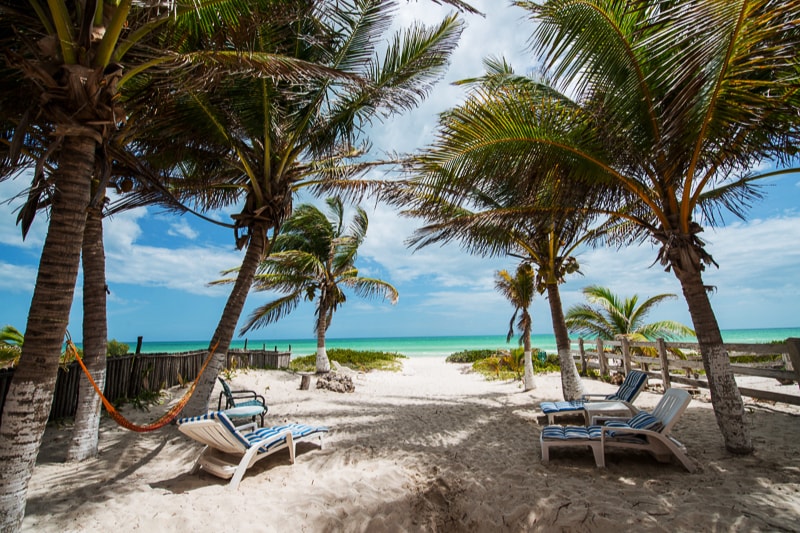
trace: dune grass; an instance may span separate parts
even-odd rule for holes
[[[407,358],[403,354],[375,351],[364,351],[347,349],[333,348],[326,351],[331,362],[335,361],[344,367],[359,371],[381,370],[398,371],[402,368],[401,359]],[[293,358],[290,363],[290,370],[298,372],[314,372],[316,368],[316,354]]]

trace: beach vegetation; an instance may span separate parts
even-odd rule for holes
[[[620,217],[624,222],[608,236],[611,244],[622,245],[649,240],[660,246],[655,261],[679,280],[697,336],[711,391],[713,409],[727,449],[733,453],[748,454],[754,449],[743,415],[743,404],[709,297],[711,289],[703,280],[704,269],[718,265],[699,236],[705,226],[720,225],[726,213],[743,219],[750,204],[761,197],[757,180],[793,171],[798,128],[797,53],[800,35],[792,23],[797,17],[797,2],[763,2],[756,0],[736,2],[583,2],[518,0],[514,4],[526,10],[533,23],[532,50],[546,70],[546,85],[515,138],[526,138],[526,164],[550,167],[566,164],[581,171],[571,177],[582,185],[603,185],[614,204],[597,210]]]
[[[508,255],[535,266],[534,290],[547,295],[558,353],[562,364],[562,388],[565,399],[578,399],[585,393],[578,371],[571,364],[569,334],[564,319],[559,286],[571,275],[580,273],[580,266],[575,256],[579,247],[595,241],[614,226],[613,219],[602,223],[596,221],[600,216],[589,208],[605,205],[603,188],[599,185],[574,187],[572,174],[580,171],[568,164],[548,165],[535,164],[524,154],[524,135],[518,131],[529,119],[523,111],[533,109],[543,85],[538,80],[517,75],[503,59],[485,59],[485,76],[459,82],[471,89],[465,103],[441,115],[437,142],[417,156],[409,186],[399,191],[394,201],[404,205],[404,213],[423,219],[428,223],[417,230],[409,241],[417,248],[457,240],[471,253],[487,256]],[[540,173],[549,179],[533,180]],[[554,99],[558,94],[547,91]]]
[[[497,350],[485,349],[479,350],[465,350],[448,355],[445,361],[453,363],[472,363],[493,356],[497,355]]]
[[[172,98],[158,121],[149,116],[148,145],[169,169],[169,174],[184,176],[173,194],[204,211],[233,205],[237,211],[232,215],[235,245],[245,252],[209,346],[221,354],[228,351],[260,264],[272,252],[271,245],[292,212],[297,195],[340,194],[355,202],[381,188],[384,181],[363,179],[367,171],[389,162],[368,156],[370,125],[416,107],[445,73],[449,58],[456,47],[464,24],[456,11],[432,26],[417,22],[389,33],[396,14],[395,3],[382,0],[346,0],[337,2],[272,0],[248,17],[252,31],[232,31],[219,41],[255,56],[278,57],[288,65],[304,65],[302,75],[288,79],[275,76],[227,77],[217,80],[213,92],[191,93]],[[223,363],[220,355],[202,378],[185,411],[191,414],[203,414],[211,397],[216,376]]]
[[[15,375],[7,395],[2,419],[4,439],[0,440],[0,469],[4,482],[0,490],[0,531],[18,530],[24,512],[27,487],[48,415],[59,359],[68,324],[87,226],[99,227],[99,217],[86,214],[103,209],[107,187],[124,192],[131,190],[133,171],[123,176],[111,168],[126,159],[125,134],[121,133],[130,114],[124,91],[155,70],[166,74],[167,83],[193,80],[195,90],[214,77],[211,73],[241,71],[276,76],[303,68],[277,55],[233,53],[229,50],[177,50],[161,38],[168,28],[183,35],[211,37],[207,42],[231,43],[211,36],[225,23],[236,26],[248,19],[253,3],[230,0],[156,5],[146,2],[31,2],[12,0],[5,4],[0,22],[0,44],[6,59],[0,69],[0,126],[8,142],[0,143],[0,180],[15,176],[22,169],[31,168],[32,183],[17,220],[25,238],[38,211],[48,210],[48,224],[26,326],[26,339]],[[166,95],[177,93],[174,85],[157,97],[148,98],[151,106],[166,102]],[[94,359],[104,363],[105,349],[89,349]],[[84,276],[93,286],[104,278],[84,272]],[[85,338],[99,324],[90,322],[84,329]],[[106,312],[93,304],[90,314]],[[97,327],[102,344],[107,334]]]
[[[402,367],[402,360],[408,357],[398,353],[364,350],[357,350],[337,348],[333,348],[327,351],[329,359],[338,363],[342,366],[352,370],[365,372],[373,370],[400,371]],[[296,372],[311,372],[316,371],[316,354],[292,358],[289,369]]]
[[[115,339],[111,339],[107,341],[107,356],[110,357],[122,356],[127,355],[130,351],[130,346],[126,343],[118,341]]]
[[[509,342],[514,335],[516,327],[520,334],[519,342],[523,347],[522,365],[523,369],[523,386],[525,391],[535,389],[531,347],[531,333],[533,325],[533,319],[529,311],[535,292],[535,275],[534,270],[529,263],[523,261],[518,266],[514,276],[505,270],[495,272],[495,289],[511,303],[514,308],[505,342]],[[505,357],[507,366],[512,367],[512,371],[517,371],[516,359],[510,354]]]
[[[481,374],[490,379],[524,379],[524,348],[520,347],[509,350],[466,350],[450,354],[445,361],[452,363],[470,363],[474,371]],[[561,370],[558,354],[547,354],[540,360],[537,354],[545,352],[532,347],[532,353],[536,353],[537,357],[532,358],[532,365],[535,373],[554,372],[560,372]]]
[[[277,292],[283,295],[255,309],[241,330],[241,334],[266,326],[279,320],[296,309],[302,301],[315,302],[315,319],[314,329],[317,338],[316,371],[322,373],[331,371],[325,343],[326,334],[334,314],[347,300],[345,289],[365,298],[383,298],[395,304],[399,296],[394,286],[380,279],[360,276],[355,264],[358,250],[365,239],[368,227],[367,213],[360,207],[356,207],[353,219],[349,224],[345,219],[345,207],[339,196],[326,200],[327,214],[311,203],[300,205],[286,221],[274,241],[271,252],[259,265],[253,284],[255,292]],[[235,279],[224,279],[213,283],[233,283]]]
[[[686,337],[692,337],[696,334],[690,327],[672,320],[664,320],[653,322],[646,322],[647,315],[660,303],[666,300],[678,298],[673,294],[661,294],[650,297],[639,303],[639,296],[635,295],[622,299],[608,288],[597,286],[587,286],[582,291],[588,303],[574,305],[568,309],[565,317],[567,326],[572,333],[590,338],[609,340],[618,340],[623,337],[631,341],[645,342],[654,341],[660,338],[668,341]],[[632,352],[653,356],[659,355],[654,348],[640,347],[631,347]],[[679,348],[668,348],[677,355],[684,357]],[[619,352],[620,348],[615,348],[615,352]]]

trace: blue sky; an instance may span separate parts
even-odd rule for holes
[[[116,215],[104,225],[107,263],[109,337],[131,342],[141,334],[146,341],[206,340],[213,334],[226,300],[228,287],[207,287],[225,269],[240,265],[242,254],[234,248],[232,231],[217,227],[191,216],[176,217],[152,208]],[[401,296],[397,305],[351,296],[335,316],[328,333],[330,338],[459,335],[505,335],[513,308],[494,291],[494,271],[516,267],[511,259],[468,256],[456,246],[430,247],[414,253],[403,244],[420,222],[398,217],[391,208],[364,202],[371,224],[357,264],[363,275],[379,277],[395,285]],[[767,180],[766,198],[751,210],[746,223],[730,215],[724,228],[707,228],[703,236],[720,268],[706,271],[705,283],[718,287],[711,300],[722,329],[800,327],[796,304],[800,291],[800,174]],[[519,73],[533,66],[526,44],[531,28],[522,11],[495,0],[472,1],[487,17],[466,16],[468,26],[445,78],[423,104],[411,113],[373,126],[371,137],[376,157],[385,152],[408,152],[431,143],[438,113],[462,101],[464,89],[450,85],[451,81],[481,74],[481,60],[488,55],[505,56]],[[621,296],[636,294],[643,298],[662,293],[674,293],[680,297],[661,305],[651,317],[692,324],[676,278],[653,264],[658,250],[648,244],[636,248],[583,250],[578,256],[583,276],[573,274],[561,288],[564,307],[583,302],[580,289],[589,284],[605,285]],[[41,215],[24,243],[15,222],[19,200],[0,204],[0,325],[8,324],[24,329],[47,223]],[[313,338],[313,308],[308,304],[277,324],[248,334],[249,339]],[[423,0],[402,5],[397,25],[420,19],[430,23],[441,19],[448,11]],[[540,295],[533,304],[534,333],[551,333],[548,301]],[[75,339],[82,339],[81,296],[77,289],[69,329]],[[0,184],[0,202],[13,198],[27,183],[26,177]],[[266,294],[251,293],[240,324],[257,305],[266,301]]]

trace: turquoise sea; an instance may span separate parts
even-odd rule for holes
[[[346,348],[358,350],[373,350],[398,353],[411,357],[423,357],[446,356],[457,351],[479,349],[505,349],[517,346],[517,336],[507,343],[505,336],[498,335],[482,336],[400,337],[372,338],[326,338],[326,348]],[[764,343],[772,341],[781,341],[791,337],[800,337],[800,327],[786,328],[722,330],[723,340],[729,343]],[[248,340],[247,347],[254,349],[276,349],[280,351],[289,351],[298,356],[314,354],[316,350],[316,338],[305,339],[276,339]],[[172,353],[207,349],[208,340],[158,342],[143,340],[142,353]],[[550,352],[556,352],[555,337],[551,334],[535,334],[532,338],[533,347]],[[231,348],[244,348],[245,341],[233,341]],[[127,342],[133,352],[136,345],[136,340]],[[695,338],[685,338],[686,342],[695,342]]]

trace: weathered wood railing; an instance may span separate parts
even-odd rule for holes
[[[590,368],[598,370],[602,376],[616,370],[626,373],[635,367],[661,379],[664,388],[669,388],[673,382],[708,389],[708,381],[701,378],[703,367],[698,343],[665,342],[662,338],[655,342],[632,342],[624,338],[616,341],[578,339],[571,342],[579,348],[571,351],[583,374]],[[784,382],[795,382],[800,386],[800,339],[790,338],[781,343],[759,344],[724,344],[731,361],[734,374],[772,378]],[[800,395],[791,395],[739,386],[741,394],[758,399],[800,405]],[[737,363],[736,359],[742,356],[769,356],[781,356],[779,361],[763,363]],[[637,354],[631,348],[646,348],[658,354],[654,356]],[[671,351],[677,349],[688,353],[680,358]]]
[[[127,398],[134,398],[146,391],[154,391],[193,381],[201,368],[207,354],[206,350],[176,353],[133,354],[108,358],[104,395],[112,402]],[[83,377],[83,373],[77,363],[73,361],[69,366],[59,368],[50,415],[50,420],[73,416],[77,406],[79,380]],[[292,353],[266,350],[231,350],[228,355],[228,368],[288,368]],[[0,413],[13,375],[13,369],[0,370]]]

